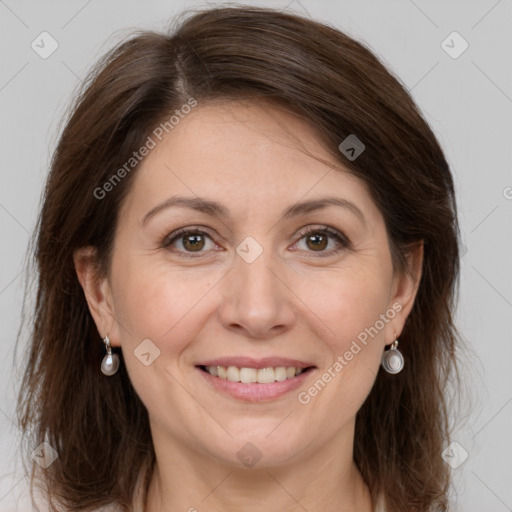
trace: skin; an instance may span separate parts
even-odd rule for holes
[[[264,511],[373,511],[369,491],[353,461],[355,415],[373,386],[385,345],[392,343],[402,330],[413,303],[421,271],[422,247],[409,255],[413,275],[398,274],[393,268],[384,220],[363,183],[349,173],[324,149],[314,128],[280,107],[259,103],[232,101],[197,105],[144,160],[121,207],[109,275],[96,279],[93,248],[84,248],[75,252],[75,267],[101,338],[108,333],[113,346],[121,346],[131,381],[148,410],[157,463],[149,489],[146,511],[224,510]],[[224,356],[282,356],[313,362],[316,368],[299,389],[264,403],[247,403],[220,393],[198,375],[196,365],[205,359]],[[399,302],[402,308],[332,380],[306,405],[298,402],[297,395],[314,384],[349,348],[358,335]],[[145,213],[174,195],[197,196],[221,202],[232,214],[224,220],[182,207],[165,208],[142,223]],[[348,208],[332,206],[282,221],[281,212],[292,204],[329,195],[348,199],[361,211],[364,221]],[[182,236],[166,248],[161,242],[181,227],[209,228],[214,235],[204,235],[196,252]],[[351,241],[347,248],[329,234],[327,245],[316,246],[301,232],[310,226],[321,231],[323,224],[337,229]],[[247,236],[252,236],[264,250],[254,262],[248,264],[235,250]],[[143,339],[151,339],[161,354],[147,367],[133,353]],[[262,453],[254,468],[243,466],[236,453],[249,441]]]

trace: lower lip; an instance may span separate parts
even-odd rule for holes
[[[256,402],[269,401],[280,397],[298,388],[309,376],[315,368],[311,368],[292,378],[288,378],[285,380],[267,384],[234,382],[214,376],[198,367],[195,367],[205,380],[218,390],[237,399],[250,402]]]

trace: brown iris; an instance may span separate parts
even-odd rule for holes
[[[202,250],[204,246],[205,241],[204,240],[204,235],[200,234],[188,234],[183,237],[183,245],[185,249],[190,251],[195,252]]]
[[[328,238],[326,235],[322,234],[312,234],[307,237],[307,243],[309,248],[313,248],[322,250],[323,249],[327,246]],[[310,242],[314,242],[312,246],[309,245]]]

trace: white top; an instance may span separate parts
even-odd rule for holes
[[[384,495],[381,493],[377,499],[376,507],[375,508],[374,512],[386,512],[384,505]]]

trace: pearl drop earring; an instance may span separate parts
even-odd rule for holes
[[[102,361],[101,366],[101,370],[103,374],[107,376],[111,376],[115,374],[119,367],[119,356],[116,354],[112,354],[112,351],[109,337],[107,334],[103,340],[105,344],[106,350],[107,352]]]
[[[396,374],[403,370],[404,364],[404,359],[402,354],[397,348],[398,344],[398,340],[396,338],[395,341],[391,344],[390,349],[384,352],[382,357],[381,364],[385,371],[391,374]]]

